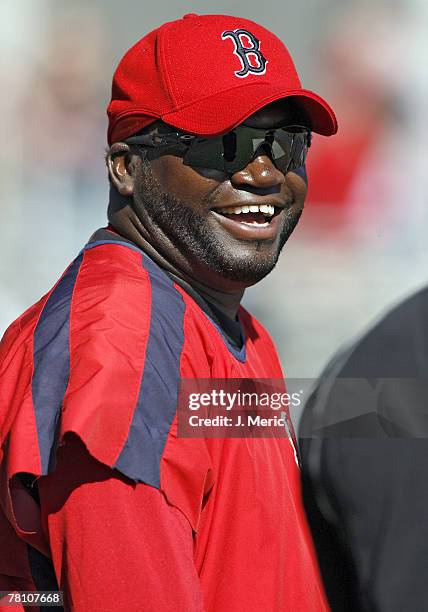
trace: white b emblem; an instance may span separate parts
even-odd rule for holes
[[[231,38],[234,44],[234,54],[241,60],[241,70],[235,71],[235,75],[240,78],[244,78],[251,74],[261,75],[266,73],[266,66],[268,62],[260,50],[260,42],[253,34],[246,30],[241,29],[224,31],[221,36],[223,41],[227,38]]]

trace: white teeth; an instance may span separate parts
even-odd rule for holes
[[[238,214],[252,212],[250,213],[255,213],[260,212],[269,217],[273,216],[275,211],[274,206],[267,204],[261,205],[251,205],[249,206],[245,205],[237,207],[225,207],[218,209],[218,212],[228,214]]]
[[[274,207],[270,205],[260,205],[259,208],[260,212],[267,214],[271,216],[274,214]]]

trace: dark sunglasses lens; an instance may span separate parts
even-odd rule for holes
[[[275,133],[275,142],[278,153],[281,149],[286,153],[283,155],[276,155],[273,149],[274,160],[278,167],[284,172],[295,169],[304,165],[307,155],[309,143],[309,135],[307,131],[294,132],[288,131],[287,127],[287,131],[283,130],[277,130]]]
[[[308,146],[308,130],[299,126],[283,129],[278,129],[269,131],[241,126],[223,136],[202,138],[195,139],[184,156],[184,163],[189,166],[208,168],[217,170],[232,174],[245,168],[257,154],[269,155],[277,167],[284,173],[301,166],[305,163]]]
[[[217,137],[197,138],[189,147],[184,157],[184,163],[193,167],[208,168],[223,171],[225,170],[223,136]]]
[[[237,154],[235,162],[238,171],[243,168],[257,155],[269,155],[279,169],[285,173],[298,167],[304,165],[307,154],[309,138],[308,130],[301,126],[293,126],[285,128],[268,131],[242,126],[236,129],[237,137]]]

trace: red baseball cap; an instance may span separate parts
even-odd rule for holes
[[[125,139],[158,119],[181,130],[200,135],[211,136],[222,134],[234,128],[266,104],[282,98],[293,97],[309,116],[313,131],[328,136],[337,132],[337,122],[333,110],[319,95],[302,87],[290,54],[278,37],[254,22],[234,16],[189,14],[178,20],[166,23],[148,34],[127,51],[117,67],[113,79],[111,101],[107,110],[109,120],[108,143]]]

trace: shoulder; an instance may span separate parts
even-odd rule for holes
[[[425,414],[428,391],[427,371],[428,359],[428,289],[423,289],[399,304],[380,319],[358,339],[334,356],[325,370],[305,409],[301,424],[301,431],[304,438],[315,431],[350,437],[367,436],[372,437],[405,436],[410,432],[417,436],[427,429],[420,418],[414,419],[416,413]]]
[[[341,349],[331,360],[321,375],[321,382],[332,381],[338,378],[392,378],[416,377],[425,371],[425,366],[428,356],[428,288],[425,288],[402,302],[381,317],[365,332],[357,339]]]
[[[163,338],[168,349],[175,345],[183,334],[183,323],[185,304],[182,296],[166,273],[138,248],[125,241],[90,241],[68,267],[53,288],[37,303],[30,308],[7,329],[0,346],[0,363],[8,362],[20,347],[27,346],[34,354],[34,371],[41,360],[51,359],[53,365],[59,365],[58,357],[72,350],[85,349],[86,356],[96,344],[102,346],[110,341],[109,351],[103,355],[104,361],[108,361],[108,352],[120,351],[122,345],[129,351],[140,354],[149,339],[157,341],[158,349]]]
[[[69,280],[63,278],[64,292],[71,305],[72,327],[71,332],[75,330],[74,325],[84,325],[89,322],[95,334],[102,329],[98,324],[102,318],[111,327],[120,327],[128,331],[145,329],[147,333],[161,327],[163,320],[163,330],[166,334],[179,325],[184,309],[184,305],[181,295],[175,288],[173,282],[164,271],[160,268],[141,250],[124,241],[96,241],[89,243],[72,265],[68,272]]]
[[[335,369],[336,375],[343,377],[373,377],[378,378],[395,377],[399,378],[419,376],[425,370],[428,354],[428,287],[401,302],[395,307],[378,319],[361,337],[334,359],[329,368],[330,373]]]

